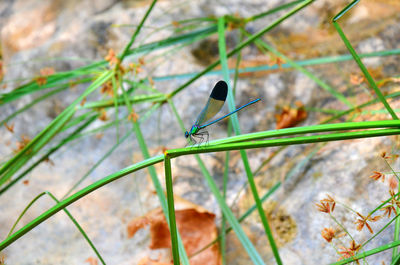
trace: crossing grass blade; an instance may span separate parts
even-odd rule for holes
[[[276,55],[289,65],[295,69],[296,69],[301,72],[316,83],[323,89],[328,92],[333,96],[337,98],[337,99],[345,104],[349,107],[353,107],[353,104],[348,101],[348,99],[338,92],[325,82],[297,63],[278,51],[268,44],[260,39],[259,39],[255,41],[256,44],[270,52]],[[245,35],[249,35],[247,31]]]
[[[85,239],[101,262],[104,265],[106,264],[103,258],[86,233],[76,220],[66,208],[63,209],[63,210],[74,224]],[[51,192],[47,191],[45,191],[36,196],[25,208],[19,216],[16,221],[13,225],[8,235],[7,234],[7,238],[11,236],[15,228],[21,219],[33,204],[39,199],[45,195],[47,195],[58,204],[60,202]]]
[[[217,201],[224,215],[234,231],[243,246],[247,252],[252,261],[256,264],[264,264],[260,256],[253,245],[244,232],[239,223],[234,216],[232,212],[226,203],[223,197],[219,191],[215,182],[201,159],[199,155],[196,154],[195,157],[198,164],[205,178],[210,189]],[[180,126],[182,132],[184,132],[185,128],[183,123],[173,103],[170,99],[168,102]]]
[[[394,120],[398,120],[399,119],[395,112],[391,107],[382,93],[376,84],[374,80],[351,44],[347,37],[338,23],[338,21],[343,15],[349,11],[354,7],[355,7],[359,0],[354,0],[349,4],[335,16],[332,20],[332,22],[336,30],[355,61],[364,75],[370,86],[375,92],[378,98],[382,103]],[[400,218],[397,218],[396,221],[393,241],[398,241],[400,237]],[[392,255],[392,261],[395,260],[398,255],[398,247],[394,247]],[[400,192],[400,185],[398,189]],[[398,210],[398,207],[395,208]]]
[[[277,264],[281,265],[282,263],[270,226],[265,214],[257,189],[254,179],[245,150],[240,150],[240,152],[247,177],[248,183],[252,192],[263,227],[268,239]],[[230,88],[229,79],[230,81],[227,59],[225,39],[225,21],[224,17],[221,17],[218,22],[219,44],[219,48],[220,60],[224,78]],[[230,118],[232,125],[234,131],[236,135],[240,135],[241,132],[238,119],[237,114],[233,114]],[[228,96],[228,103],[230,111],[232,111],[235,109],[235,105],[232,91],[229,91]]]
[[[0,189],[0,196],[19,181],[24,178],[24,177],[41,163],[46,160],[49,159],[50,155],[57,151],[60,148],[64,146],[69,142],[74,139],[75,136],[80,132],[90,125],[98,117],[98,113],[90,117],[87,121],[75,130],[67,137],[60,141],[57,145],[53,147],[43,155],[34,163],[26,169],[20,174],[15,178],[10,181],[7,185]]]

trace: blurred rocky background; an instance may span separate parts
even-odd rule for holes
[[[290,173],[291,177],[264,205],[275,235],[284,264],[327,264],[338,259],[336,252],[321,236],[321,229],[334,225],[327,216],[317,211],[315,204],[327,194],[365,214],[389,197],[387,183],[376,183],[369,177],[375,171],[390,171],[380,156],[382,151],[398,153],[398,140],[395,136],[328,143],[307,161],[303,159],[316,148],[311,145],[292,146],[275,156],[255,177],[261,195]],[[0,48],[6,86],[2,90],[7,92],[39,75],[42,68],[51,67],[57,72],[67,71],[104,58],[110,49],[121,52],[145,13],[151,0],[0,0]],[[150,227],[139,229],[133,237],[128,237],[128,225],[159,206],[147,171],[142,170],[95,191],[68,208],[90,237],[108,264],[145,264],[147,258],[158,259],[163,252],[150,249]],[[284,106],[294,106],[298,100],[307,108],[308,116],[300,125],[313,125],[323,121],[323,114],[309,109],[318,108],[345,110],[346,106],[338,101],[303,74],[292,69],[279,69],[240,75],[235,99],[238,106],[260,96],[263,101],[238,114],[243,133],[276,129],[276,116]],[[96,137],[86,137],[63,148],[50,158],[52,163],[43,163],[31,173],[25,181],[19,183],[0,197],[0,241],[5,238],[14,222],[27,204],[42,191],[50,191],[59,198],[116,143],[116,130],[111,129]],[[299,60],[347,54],[347,50],[331,23],[331,18],[346,5],[348,1],[318,0],[262,37],[292,60]],[[4,250],[6,264],[97,264],[95,255],[65,213],[59,212]],[[400,24],[400,4],[398,0],[379,1],[364,0],[339,22],[358,53],[366,53],[399,48]],[[154,30],[180,20],[201,17],[215,17],[227,14],[249,17],[288,1],[235,0],[225,1],[203,0],[190,1],[160,0],[146,22],[136,42],[146,43],[164,39],[176,29]],[[200,42],[196,42],[167,55],[143,57],[147,62],[141,74],[153,77],[156,89],[164,93],[170,92],[187,80],[183,78],[163,81],[161,76],[198,72],[218,57],[217,35]],[[82,92],[87,85],[81,85],[50,98],[12,121],[15,133],[11,133],[3,126],[0,131],[0,154],[3,162],[9,157],[21,136],[32,138],[39,132]],[[190,156],[173,160],[174,188],[176,195],[215,216],[215,224],[220,227],[220,211],[205,182],[194,158]],[[160,154],[163,148],[184,147],[185,139],[169,107],[165,105],[140,125],[152,155]],[[351,61],[307,67],[314,74],[348,97],[355,104],[368,100],[368,85],[364,82],[357,84],[351,80],[361,75],[356,63]],[[222,75],[209,75],[198,80],[173,99],[188,129],[206,101],[212,87]],[[238,217],[253,204],[252,195],[244,186],[247,181],[239,153],[233,151],[230,166],[227,202]],[[133,135],[109,157],[81,184],[80,188],[143,159],[136,140]],[[274,264],[274,259],[256,213],[243,222],[242,226],[263,257],[266,264]],[[395,77],[399,72],[398,56],[366,58],[365,63],[376,80]],[[254,44],[243,51],[242,66],[277,64],[276,57],[262,54]],[[250,264],[249,258],[232,232],[228,237],[227,264]],[[337,206],[336,214],[358,241],[363,242],[371,236],[367,230],[356,231],[355,216]],[[221,186],[225,153],[201,155],[214,178]],[[19,228],[55,204],[50,198],[38,200],[21,220]],[[248,150],[253,171],[279,148]],[[27,96],[0,109],[0,119],[32,101],[32,96]],[[255,32],[286,12],[282,11],[246,25],[249,31]],[[366,249],[390,242],[394,232],[392,226],[370,243]],[[226,137],[227,121],[210,128],[210,140]],[[373,257],[368,264],[388,263],[392,253],[384,252]],[[227,33],[227,48],[233,48],[240,40],[238,32],[231,31]],[[373,115],[357,116],[355,120],[391,119],[387,114]],[[398,84],[394,82],[382,88],[385,94],[398,90]],[[163,181],[163,166],[158,164],[159,179]],[[138,110],[139,115],[151,105],[141,105]],[[373,230],[377,232],[383,223],[373,223]],[[396,101],[390,101],[394,109],[400,104]],[[393,166],[396,171],[400,164],[393,160]],[[130,130],[127,124],[120,133]],[[99,119],[93,127],[103,124]]]

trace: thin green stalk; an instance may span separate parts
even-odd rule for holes
[[[400,232],[400,221],[396,220],[394,234],[394,240],[398,240],[398,239]],[[396,177],[399,182],[399,177],[396,173],[392,167],[388,162],[386,158],[383,158],[386,164],[391,170]],[[398,249],[396,246],[394,249],[393,247],[392,260],[392,261],[395,260],[398,255]],[[399,212],[399,208],[396,203],[394,206],[395,208],[395,212]],[[398,188],[398,193],[400,193],[400,184]],[[377,234],[374,235],[374,236],[375,237]]]
[[[305,0],[297,0],[295,1],[284,4],[281,5],[277,7],[266,11],[253,16],[249,17],[245,19],[245,23],[251,22],[261,18],[267,16],[271,14],[277,13],[277,12],[301,3]]]
[[[348,61],[353,59],[351,54],[340,55],[323,57],[314,58],[310,59],[293,61],[298,65],[301,66],[310,66]],[[280,65],[275,64],[275,65],[266,64],[253,67],[244,67],[239,69],[239,73],[250,73],[260,71],[266,71],[279,70],[279,68],[286,69],[291,69],[294,67],[288,63],[284,63]],[[393,49],[389,50],[358,54],[360,58],[382,57],[387,56],[391,56],[400,54],[400,49]],[[198,72],[191,72],[187,73],[163,76],[153,76],[153,81],[161,81],[175,79],[190,78],[198,74]],[[208,71],[205,75],[221,75],[222,71],[220,70],[216,70],[212,71]],[[232,69],[229,69],[229,73],[232,73],[236,70]]]
[[[356,255],[350,258],[345,259],[329,264],[332,265],[341,265],[346,264],[351,262],[355,262],[355,261],[384,251],[398,246],[400,245],[400,241],[394,241],[392,242],[373,249]]]
[[[232,231],[232,227],[230,227],[223,230],[221,229],[222,231],[218,237],[214,240],[202,248],[191,255],[190,257],[193,257],[200,253],[214,244],[220,240],[224,234],[226,234]],[[282,182],[278,182],[266,193],[261,197],[261,201],[263,202],[270,196],[280,187],[281,183]],[[256,205],[255,204],[247,210],[244,214],[237,219],[239,223],[240,223],[248,217],[252,213],[257,209]],[[224,217],[224,216],[225,215],[221,216]]]
[[[95,117],[97,118],[99,115],[99,113],[97,111],[91,110],[76,116],[72,117],[60,131],[60,132],[64,132],[70,130],[68,129],[72,128],[85,121],[87,121]]]
[[[340,18],[352,8],[361,0],[354,0],[349,4],[336,15],[335,16],[332,20],[334,22],[335,22]]]
[[[125,98],[121,97],[118,97],[117,102],[118,105],[125,105],[127,104],[126,100],[131,104],[135,104],[149,102],[153,103],[154,102],[162,102],[166,100],[166,96],[163,94],[151,94],[149,95],[137,95]],[[107,100],[102,100],[90,102],[87,103],[83,106],[79,108],[83,109],[88,109],[105,108],[114,107],[115,105],[115,101],[106,99]]]
[[[257,140],[261,139],[294,135],[303,134],[328,132],[335,131],[352,130],[363,129],[386,128],[395,128],[400,126],[400,121],[396,120],[384,120],[382,121],[376,121],[354,122],[349,122],[329,124],[324,124],[308,126],[287,128],[276,130],[272,130],[260,132],[251,133],[244,135],[238,135],[228,138],[218,140],[210,141],[208,145],[214,145],[231,143],[235,143],[243,141]]]
[[[380,90],[377,86],[372,77],[365,66],[347,38],[339,25],[335,20],[333,24],[344,43],[356,62],[366,78],[370,86],[372,87],[380,101],[381,101],[392,117],[392,118],[397,120],[398,118],[396,114],[393,110],[388,103]]]
[[[6,162],[0,169],[0,185],[6,181],[21,167],[38,151],[54,137],[67,121],[71,118],[75,111],[75,107],[86,97],[111,77],[111,72],[107,71],[101,75],[71,104],[59,115],[48,125],[31,141],[17,154],[11,159]]]
[[[177,234],[176,220],[175,215],[174,202],[173,187],[171,167],[171,161],[167,153],[168,152],[165,153],[164,162],[165,173],[166,187],[168,207],[168,222],[170,230],[171,239],[171,243],[173,258],[174,265],[178,265],[180,264],[179,257],[179,252]]]
[[[79,179],[70,189],[62,198],[63,199],[70,195],[74,189],[76,189],[93,171],[107,158],[126,140],[130,137],[129,136],[134,132],[130,130],[121,138],[120,138],[118,142],[114,145],[96,162],[84,175],[84,176]],[[156,110],[153,106],[146,114],[139,118],[139,121],[145,121],[151,113],[152,113]]]
[[[63,128],[70,118],[74,115],[75,111],[74,109],[69,109],[58,123],[48,129],[43,131],[31,141],[18,153],[12,158],[5,163],[1,168],[0,186],[10,179],[13,175],[15,173],[22,167],[42,148]]]
[[[380,102],[379,99],[375,98],[376,99],[371,100],[359,105],[345,111],[340,112],[336,115],[328,119],[321,123],[322,124],[326,124],[339,118],[345,115],[355,111],[371,105]],[[393,98],[400,96],[400,92],[395,92],[385,96],[386,99]]]
[[[58,212],[81,198],[103,186],[129,174],[139,170],[161,162],[164,160],[164,155],[160,155],[155,157],[150,158],[125,168],[102,179],[95,182],[63,200],[58,203],[33,220],[4,240],[0,244],[0,251],[1,251],[31,230]]]
[[[155,170],[154,166],[148,166],[148,170],[157,194],[166,219],[168,219],[168,204],[162,187],[157,176],[156,170]],[[138,121],[133,118],[132,123],[133,130],[135,134],[141,151],[144,158],[145,159],[151,158],[145,141]],[[177,237],[180,256],[184,265],[189,265],[189,260],[182,242],[180,235],[178,233]],[[122,93],[129,113],[135,113],[128,99],[126,91],[122,89]],[[120,77],[117,79],[122,83],[122,78]],[[122,88],[122,84],[120,82],[120,87]],[[178,261],[179,263],[179,258]]]
[[[112,98],[114,105],[113,105],[115,112],[115,117],[116,137],[116,141],[118,144],[119,140],[119,116],[118,99],[118,87],[116,83],[115,76],[114,74],[111,80],[113,91],[113,100]]]
[[[222,260],[222,265],[226,265],[226,219],[222,211],[221,213],[221,232],[219,238],[220,236],[220,244]],[[223,176],[223,199],[226,200],[226,194],[228,182],[230,152],[226,152],[225,159],[224,171]],[[235,97],[238,77],[239,75],[239,67],[241,59],[241,53],[240,51],[237,57],[235,68],[234,82],[233,89],[233,94]],[[232,133],[232,123],[228,121],[227,136],[230,137]],[[243,35],[242,33],[240,36],[240,41],[242,41]]]
[[[257,206],[258,212],[271,247],[273,253],[276,261],[278,265],[282,264],[281,258],[280,258],[277,246],[273,237],[271,229],[267,219],[261,202],[250,166],[246,152],[244,150],[240,150],[240,152],[250,188],[254,199]],[[224,78],[229,87],[230,87],[229,74],[228,70],[226,49],[225,38],[225,20],[222,16],[218,21],[219,48],[220,60]],[[240,135],[241,133],[237,116],[236,113],[230,116],[230,120],[233,126],[236,135]],[[233,111],[235,108],[233,94],[230,90],[228,93],[228,103],[230,111]]]
[[[268,26],[258,32],[254,34],[246,40],[240,43],[233,49],[227,54],[227,58],[231,57],[238,52],[258,38],[267,32],[274,28],[282,22],[290,17],[305,7],[313,2],[315,0],[306,0],[283,16],[277,19]],[[220,63],[220,59],[211,64],[202,71],[198,73],[193,77],[178,88],[171,93],[167,96],[170,98],[174,96],[191,84],[199,78],[210,71]]]
[[[260,256],[253,245],[244,232],[240,226],[239,222],[236,219],[220,193],[215,182],[214,181],[208,171],[201,159],[199,155],[196,154],[195,157],[204,176],[211,190],[226,218],[229,223],[237,236],[239,240],[247,252],[254,263],[255,264],[264,264]],[[177,119],[180,126],[182,132],[185,131],[185,127],[172,101],[168,100],[170,106]]]
[[[255,141],[237,142],[233,143],[203,146],[200,148],[195,149],[190,146],[186,148],[173,149],[169,150],[170,157],[176,157],[184,155],[193,154],[212,152],[258,148],[277,146],[304,144],[324,142],[348,140],[352,139],[367,138],[385,136],[392,135],[396,135],[400,134],[400,129],[379,129],[377,130],[373,130],[361,131],[338,133],[333,133],[321,135],[303,136],[299,136],[291,138],[275,139]]]
[[[74,224],[88,243],[99,259],[102,263],[104,265],[106,264],[99,252],[90,239],[86,233],[76,220],[70,213],[67,209],[63,208],[64,211]],[[7,238],[11,235],[17,225],[21,219],[32,205],[40,198],[44,195],[47,195],[54,200],[57,204],[60,202],[51,192],[46,191],[41,193],[32,200],[25,208],[19,216],[14,224],[11,229],[8,235],[7,234]]]
[[[323,89],[328,92],[349,107],[353,107],[353,104],[348,101],[348,99],[325,82],[319,78],[317,77],[308,70],[305,68],[299,65],[294,61],[290,59],[286,56],[278,51],[268,44],[260,39],[259,38],[256,42],[256,43],[270,52],[276,55],[281,58],[292,67],[297,70],[301,72],[316,83]],[[248,32],[244,31],[248,36]]]
[[[127,55],[131,47],[140,31],[144,23],[148,17],[157,1],[158,0],[153,0],[151,4],[145,14],[140,23],[136,29],[136,30],[132,36],[129,43],[126,45],[124,50],[120,56],[119,57],[120,62],[122,62]]]
[[[381,101],[392,117],[393,119],[398,120],[398,118],[396,114],[390,106],[383,95],[365,66],[342,30],[340,26],[337,22],[342,16],[352,8],[360,1],[354,0],[335,16],[332,21],[335,28],[342,39],[345,45],[351,54],[366,78],[371,88],[372,87],[380,101]],[[400,219],[396,219],[395,229],[394,236],[394,241],[399,241],[400,225]],[[397,257],[398,249],[394,248],[393,250],[392,259],[393,261]]]
[[[48,159],[49,159],[50,155],[57,151],[60,148],[69,142],[74,139],[74,136],[83,130],[93,122],[95,121],[98,115],[95,115],[90,118],[83,124],[75,130],[67,137],[65,138],[61,141],[57,145],[53,147],[47,152],[39,159],[28,168],[22,172],[19,176],[9,182],[4,188],[0,189],[0,196],[6,191],[10,188],[16,183],[24,177],[30,172],[38,165],[44,161]]]
[[[221,222],[220,241],[220,249],[222,260],[222,265],[226,265],[226,218],[224,214],[223,216],[223,212],[221,209],[221,215],[222,217]],[[226,152],[225,156],[225,160],[223,176],[223,193],[222,195],[225,202],[226,199],[226,193],[228,181],[229,169],[229,165],[230,153]],[[228,137],[230,134],[231,126],[229,122],[228,127]]]
[[[399,265],[400,263],[400,255],[399,255],[393,260],[392,261],[391,265]]]
[[[217,28],[215,25],[211,25],[202,29],[184,34],[181,34],[177,36],[173,36],[169,38],[162,40],[153,42],[136,47],[130,50],[127,54],[127,56],[131,55],[134,53],[136,54],[148,52],[148,53],[154,50],[164,48],[181,43],[185,43],[190,42],[194,38],[201,36],[204,38],[216,32]]]
[[[122,144],[125,140],[127,140],[132,133],[132,132],[130,129],[123,137],[119,139],[116,144],[111,147],[93,166],[73,185],[66,193],[62,198],[63,199],[70,195],[74,189],[76,189],[92,172],[108,157],[116,150],[118,146]]]
[[[46,99],[51,96],[60,92],[65,89],[66,89],[67,86],[62,86],[49,92],[35,99],[31,102],[23,107],[17,110],[7,117],[1,121],[0,120],[0,125],[1,125],[8,122],[10,120],[20,114],[29,109],[38,103]]]
[[[400,214],[398,214],[393,218],[387,223],[386,223],[384,227],[383,227],[370,238],[365,242],[363,243],[361,248],[365,248],[363,247],[370,242],[375,238],[382,232],[391,224],[393,223],[393,221],[397,220],[400,215]],[[392,258],[395,259],[395,258],[396,257]],[[395,248],[397,248],[396,246]]]
[[[264,263],[261,257],[256,250],[240,226],[239,222],[236,219],[221,195],[215,182],[212,178],[201,159],[199,155],[195,155],[195,157],[207,182],[208,185],[221,208],[225,216],[238,237],[243,246],[246,250],[254,264],[260,265]]]

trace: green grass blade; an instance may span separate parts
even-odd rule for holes
[[[166,219],[168,220],[169,217],[168,212],[168,204],[162,187],[157,176],[156,170],[155,170],[154,166],[148,166],[148,170],[157,194]],[[132,118],[132,124],[133,130],[135,134],[141,151],[144,158],[146,159],[150,158],[150,155],[140,127],[139,122]],[[179,252],[183,264],[189,265],[189,260],[182,242],[181,238],[178,233],[177,237]],[[122,90],[123,98],[124,98],[126,106],[129,112],[129,113],[133,113],[133,109],[130,102],[129,102],[127,94],[123,88]],[[120,76],[117,80],[123,80]],[[122,87],[122,84],[119,85]]]
[[[395,113],[388,103],[380,90],[377,86],[372,77],[369,73],[367,69],[348,40],[338,23],[334,20],[333,24],[344,43],[356,62],[366,78],[370,86],[372,87],[376,94],[379,99],[388,111],[392,117],[394,119],[398,119],[397,115]]]
[[[191,147],[168,150],[171,157],[176,157],[184,155],[193,154],[212,152],[258,148],[263,148],[267,147],[280,146],[315,143],[334,141],[338,141],[362,138],[381,137],[379,136],[397,135],[400,133],[400,129],[380,129],[376,130],[371,130],[350,132],[340,133],[333,133],[320,135],[304,136],[299,136],[291,138],[275,139],[257,141],[245,142],[241,142],[225,144],[211,145],[205,146],[196,150]]]
[[[256,44],[257,44],[266,49],[272,53],[283,59],[286,62],[292,67],[297,70],[301,72],[316,83],[322,88],[338,99],[349,107],[353,107],[353,103],[352,105],[342,94],[338,92],[329,85],[322,80],[317,77],[308,70],[303,67],[299,65],[294,61],[290,59],[289,58],[272,47],[265,42],[259,39],[260,40],[256,40]],[[248,34],[247,31],[246,34]]]
[[[62,86],[60,87],[55,89],[35,99],[31,102],[23,107],[17,110],[7,117],[1,121],[0,120],[0,124],[2,124],[6,123],[13,118],[20,114],[29,109],[38,103],[58,93],[67,88],[67,86]]]
[[[391,265],[399,265],[400,263],[400,255],[398,255],[394,258],[396,259],[393,259]]]
[[[157,1],[158,0],[153,0],[146,12],[141,21],[139,25],[136,29],[136,30],[132,36],[129,43],[126,46],[124,50],[119,58],[119,59],[121,63],[124,59],[135,40],[139,33],[144,23],[153,9]]]
[[[14,179],[9,182],[4,188],[0,189],[0,196],[15,184],[23,178],[37,166],[44,161],[50,157],[50,155],[57,151],[60,148],[72,140],[73,140],[75,135],[76,135],[83,130],[93,122],[95,121],[98,115],[95,115],[90,118],[83,124],[69,135],[69,136],[64,139],[57,145],[53,147],[47,152],[39,159],[29,167],[25,170],[18,176]]]
[[[115,112],[115,120],[116,134],[116,138],[117,144],[119,141],[119,116],[118,99],[117,101],[118,95],[118,87],[116,83],[115,76],[115,74],[111,79],[113,91],[113,98],[112,100],[114,104],[113,105]]]
[[[63,128],[70,118],[74,115],[75,111],[74,109],[70,109],[69,112],[66,112],[62,119],[58,123],[53,126],[48,128],[43,131],[31,141],[18,153],[12,158],[5,163],[1,168],[0,186],[2,185],[12,177],[14,173],[18,171],[22,167],[41,149]]]
[[[265,214],[257,189],[254,179],[245,150],[240,150],[240,152],[250,188],[254,198],[263,227],[268,239],[277,264],[281,265],[282,263],[275,240],[274,240],[270,226]],[[220,56],[220,60],[224,78],[229,87],[230,87],[229,68],[228,69],[227,59],[225,39],[225,20],[222,16],[218,21],[219,45]],[[230,116],[230,120],[236,135],[241,135],[237,113]],[[230,90],[228,93],[228,100],[229,110],[231,111],[235,110],[235,105],[232,91]]]
[[[119,141],[108,150],[91,168],[73,185],[62,198],[63,199],[70,195],[74,189],[75,189],[93,172],[97,167],[101,165],[101,163],[113,153],[120,145],[132,135],[133,131],[129,130],[123,137],[119,139]],[[146,114],[141,117],[140,117],[139,121],[144,121],[157,109],[153,106]]]
[[[264,264],[260,256],[253,245],[244,232],[239,223],[236,219],[220,193],[215,182],[212,177],[209,173],[203,162],[200,157],[196,153],[195,157],[204,176],[207,182],[207,183],[211,190],[226,218],[229,223],[243,246],[247,252],[254,263],[255,264]],[[183,123],[172,101],[168,99],[168,102],[181,128],[181,131],[184,132],[185,128]]]
[[[352,54],[345,54],[343,55],[320,57],[302,60],[294,61],[297,65],[302,66],[311,66],[325,64],[343,62],[353,60]],[[253,67],[244,67],[239,69],[239,73],[250,73],[260,71],[266,71],[279,70],[279,68],[286,69],[293,69],[292,64],[284,63],[279,66],[275,64],[276,65],[272,65],[266,64],[262,65]],[[367,58],[376,57],[391,56],[400,54],[400,49],[393,49],[389,50],[358,54],[360,58]],[[191,78],[198,74],[198,72],[189,72],[189,73],[161,76],[154,76],[153,79],[155,81],[162,81],[174,79]],[[222,71],[220,70],[214,70],[206,73],[205,75],[221,75]],[[230,74],[234,73],[235,69],[230,69],[229,72]]]
[[[110,175],[102,179],[97,181],[74,194],[65,199],[61,201],[51,208],[33,220],[4,240],[0,244],[0,251],[1,251],[21,237],[38,225],[69,205],[73,203],[81,198],[103,186],[129,174],[139,170],[161,162],[164,160],[164,155],[161,155],[154,157],[135,164]]]
[[[385,128],[395,128],[400,126],[400,122],[396,120],[385,120],[381,121],[376,121],[354,122],[350,122],[330,124],[324,124],[308,126],[300,127],[287,128],[276,130],[272,130],[260,132],[250,133],[245,135],[241,135],[235,136],[229,138],[217,140],[209,142],[209,145],[212,145],[232,143],[244,141],[251,141],[268,138],[295,135],[299,134],[316,133],[335,131],[350,130],[362,129]]]
[[[91,168],[71,187],[63,197],[62,199],[63,199],[70,195],[74,189],[75,189],[92,173],[97,167],[101,165],[101,163],[115,151],[123,142],[129,138],[129,136],[133,133],[130,129],[122,138],[121,137],[117,143],[110,148]]]
[[[197,154],[195,157],[206,180],[208,185],[212,192],[225,216],[238,238],[250,257],[254,264],[264,264],[263,260],[251,242],[242,229],[238,221],[233,214],[226,203],[223,197],[220,193],[216,184],[212,177],[209,173],[204,164]]]
[[[64,211],[77,228],[88,243],[99,259],[102,263],[104,265],[106,264],[99,252],[90,239],[86,233],[76,220],[67,209],[63,209]],[[51,192],[47,191],[45,191],[40,194],[33,199],[25,208],[18,218],[14,224],[7,237],[9,237],[12,233],[18,223],[23,216],[32,205],[40,198],[44,195],[48,195],[51,198],[57,203],[59,203],[59,201]]]
[[[282,22],[313,2],[315,0],[306,0],[301,4],[296,7],[281,17],[277,19],[268,26],[264,28],[258,32],[254,34],[246,40],[240,43],[232,50],[227,54],[227,58],[228,58],[235,54],[264,34],[274,28]],[[193,77],[178,88],[171,93],[168,97],[170,98],[174,96],[202,76],[210,71],[221,62],[218,60],[208,66],[202,71],[198,73]]]
[[[334,22],[335,22],[340,18],[352,8],[361,0],[355,0],[353,1],[349,4],[335,16],[332,20]]]
[[[385,107],[394,120],[398,120],[398,117],[391,107],[371,76],[355,50],[352,46],[350,42],[347,38],[340,26],[336,21],[341,17],[358,3],[359,1],[355,0],[347,6],[333,18],[333,24],[339,35],[342,39],[345,45],[351,54],[366,78],[369,84],[373,89],[379,99]],[[395,225],[394,237],[393,241],[398,241],[400,236],[400,219],[397,217]],[[392,257],[392,261],[395,260],[398,254],[398,249],[397,247],[393,249]],[[400,191],[400,186],[399,189]]]
[[[76,105],[80,104],[81,101],[111,77],[111,72],[107,71],[98,77],[83,93],[60,114],[48,125],[31,141],[16,155],[4,164],[2,166],[0,169],[0,186],[6,181],[21,167],[37,152],[54,137],[57,133],[63,126],[74,114]]]
[[[298,0],[284,4],[281,5],[277,7],[266,11],[250,17],[246,18],[245,21],[247,23],[261,18],[275,13],[293,6],[299,4],[303,2],[305,0]]]
[[[70,213],[67,209],[63,208],[64,211],[74,224],[86,240],[90,246],[102,263],[104,265],[106,264],[102,257],[88,236],[76,220]],[[52,198],[58,205],[59,201],[51,192],[46,191],[41,193],[32,200],[25,208],[19,216],[14,224],[11,229],[7,237],[8,238],[12,233],[22,217],[23,217],[30,207],[40,198],[44,195],[48,195],[51,199]]]
[[[162,102],[166,100],[166,96],[163,94],[151,94],[149,95],[139,95],[128,97],[126,99],[119,97],[118,96],[117,103],[119,106],[128,104],[136,104],[148,102]],[[80,108],[85,109],[106,108],[107,108],[116,106],[115,105],[115,101],[111,99],[112,100],[101,100],[92,102],[88,102],[83,106]]]
[[[332,263],[330,264],[333,265],[341,265],[356,261],[357,260],[362,259],[369,256],[379,253],[392,248],[396,247],[400,245],[400,241],[394,241],[390,243],[389,243],[365,252],[358,254],[353,257],[345,259]]]
[[[168,224],[170,229],[171,241],[173,260],[174,265],[178,265],[180,264],[179,255],[179,249],[177,235],[177,229],[176,224],[174,204],[173,185],[171,167],[171,162],[169,157],[168,156],[167,151],[165,154],[164,163],[165,173],[166,187],[168,207]]]

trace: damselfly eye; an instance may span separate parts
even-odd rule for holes
[[[186,130],[185,134],[185,138],[188,138],[189,136],[189,134]]]

